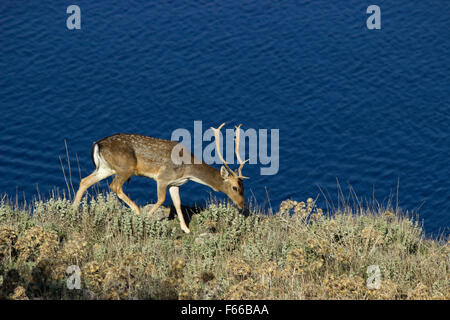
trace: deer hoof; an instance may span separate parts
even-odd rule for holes
[[[182,226],[182,230],[187,234],[191,233],[190,232],[189,228],[185,227],[183,228]]]

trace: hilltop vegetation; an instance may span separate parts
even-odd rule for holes
[[[4,202],[0,205],[0,297],[6,299],[450,299],[449,261],[450,249],[445,239],[436,240],[426,239],[420,226],[409,218],[389,209],[353,209],[347,206],[329,216],[316,207],[313,198],[305,202],[283,201],[279,212],[270,216],[253,212],[248,216],[241,215],[234,207],[215,202],[190,218],[191,235],[186,235],[180,229],[177,219],[168,219],[168,210],[163,210],[150,219],[144,215],[138,216],[111,194],[105,196],[101,194],[89,202],[85,201],[79,211],[72,210],[70,201],[61,198],[35,202],[32,208],[21,209]],[[80,267],[81,288],[70,290],[67,286],[67,268],[72,265]],[[379,268],[381,276],[378,290],[367,287],[368,269],[372,264]]]

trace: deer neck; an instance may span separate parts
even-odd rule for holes
[[[203,163],[198,165],[192,165],[191,168],[190,179],[194,181],[208,186],[214,189],[212,190],[225,192],[224,181],[221,175],[219,170],[213,167]]]

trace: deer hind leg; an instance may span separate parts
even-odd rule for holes
[[[167,184],[157,181],[157,189],[158,199],[155,205],[153,206],[148,214],[149,217],[151,217],[164,202],[166,197]]]
[[[81,180],[79,188],[76,194],[75,199],[72,206],[75,209],[77,209],[81,200],[83,195],[89,187],[98,182],[112,175],[114,172],[111,170],[101,168],[97,168],[93,173],[86,177]]]
[[[130,173],[118,173],[110,185],[111,190],[113,190],[121,200],[125,202],[130,208],[134,210],[139,214],[141,213],[141,212],[138,206],[123,192],[122,187],[125,181],[126,181],[130,178],[132,174]]]
[[[182,213],[181,206],[181,200],[179,194],[179,187],[173,186],[169,188],[169,191],[180,222],[181,229],[186,233],[190,233],[190,231],[186,224]]]

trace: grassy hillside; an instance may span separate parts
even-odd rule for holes
[[[250,214],[247,218],[240,214],[234,207],[216,203],[193,215],[190,223],[191,235],[183,234],[176,219],[168,219],[168,210],[162,210],[150,219],[133,213],[110,194],[106,196],[100,195],[89,203],[85,201],[79,211],[71,210],[69,200],[57,199],[35,202],[32,208],[18,209],[4,202],[0,207],[0,297],[10,299],[429,299],[450,299],[450,245],[445,239],[433,240],[424,238],[421,227],[408,218],[387,208],[375,210],[343,208],[331,216],[325,215],[310,198],[305,203],[288,200],[283,203],[279,212],[273,215]],[[78,266],[81,273],[81,289],[68,290],[66,269],[72,265]],[[382,272],[379,288],[371,289],[377,283],[369,280],[368,268],[372,264]]]

